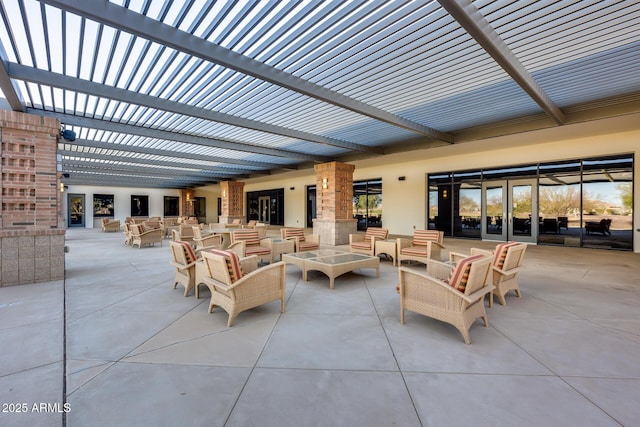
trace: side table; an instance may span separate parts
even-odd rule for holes
[[[397,254],[397,242],[394,238],[394,240],[376,240],[375,244],[374,255],[377,256],[380,254],[385,254],[392,258],[393,266],[396,266]]]

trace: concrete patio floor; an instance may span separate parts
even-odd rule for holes
[[[395,290],[398,269],[383,259],[379,279],[370,268],[338,277],[334,291],[329,289],[329,278],[315,271],[305,283],[297,266],[287,265],[287,313],[280,314],[278,301],[240,314],[231,328],[226,328],[227,314],[220,308],[208,315],[208,291],[203,286],[201,298],[183,297],[183,288],[172,289],[174,270],[169,264],[169,245],[138,249],[124,246],[122,234],[89,229],[71,229],[67,231],[66,281],[0,288],[0,426],[422,426],[640,426],[640,254],[625,252],[530,245],[525,256],[526,270],[520,275],[521,299],[509,294],[506,306],[487,308],[491,327],[485,329],[479,319],[470,330],[472,345],[466,345],[454,327],[407,311],[405,326],[399,323],[399,300]],[[471,246],[491,248],[495,243],[446,239],[446,251],[467,251]]]

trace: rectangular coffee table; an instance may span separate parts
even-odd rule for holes
[[[372,268],[376,269],[376,277],[379,277],[379,258],[360,254],[330,250],[320,250],[289,254],[283,254],[283,260],[298,266],[303,270],[303,280],[307,281],[307,273],[314,270],[322,272],[330,278],[330,289],[334,289],[334,282],[336,277],[359,268]]]

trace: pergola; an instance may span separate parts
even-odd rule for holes
[[[416,149],[428,148],[633,113],[640,110],[640,1],[470,1],[466,0],[414,1],[281,1],[147,0],[143,1],[29,0],[0,0],[0,87],[12,110],[58,118],[67,138],[60,138],[58,153],[64,184],[191,188],[227,180],[243,179],[286,170],[309,168],[316,163],[335,160],[346,161]]]

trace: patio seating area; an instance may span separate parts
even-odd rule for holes
[[[27,413],[0,413],[0,426],[164,426],[187,425],[242,426],[361,426],[540,426],[628,426],[637,424],[640,414],[635,396],[640,396],[640,317],[640,253],[548,246],[528,246],[518,281],[522,297],[507,296],[508,304],[489,307],[485,298],[489,328],[479,318],[470,326],[471,344],[465,344],[455,326],[407,310],[401,323],[398,267],[381,257],[379,277],[364,268],[338,277],[335,289],[328,288],[325,274],[310,270],[306,283],[298,266],[286,265],[286,312],[278,299],[241,312],[229,328],[226,310],[208,310],[212,296],[204,285],[198,299],[181,286],[174,289],[176,275],[170,244],[147,246],[131,251],[119,233],[102,233],[100,229],[68,229],[66,236],[66,273],[63,281],[0,288],[0,378],[0,400],[4,403],[27,403]],[[441,259],[447,260],[450,252],[469,253],[472,246],[491,251],[497,243],[445,238]],[[60,411],[36,412],[31,409],[40,403],[59,404]],[[426,272],[423,263],[410,263],[402,270]],[[349,245],[320,247],[350,252]],[[267,235],[279,239],[281,230],[273,229]],[[70,404],[66,414],[61,403]]]

